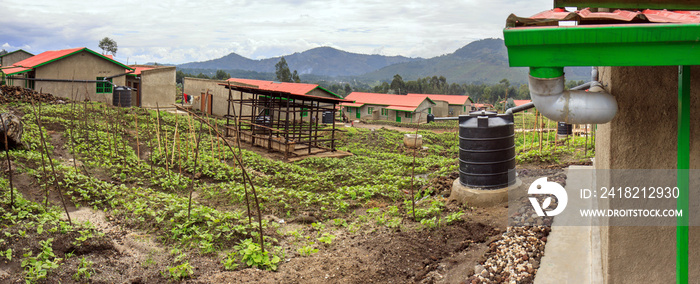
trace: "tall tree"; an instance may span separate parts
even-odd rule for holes
[[[226,80],[230,78],[231,78],[230,74],[226,72],[223,70],[217,70],[215,77],[215,79],[222,80]]]
[[[102,49],[104,54],[112,53],[115,57],[118,49],[116,41],[108,37],[105,37],[99,42],[98,47]]]
[[[295,83],[300,83],[301,81],[299,76],[297,70],[294,70],[292,76],[292,81]]]
[[[4,55],[8,53],[9,52],[4,49],[3,49],[1,50],[0,51],[0,55]]]
[[[407,94],[405,83],[402,78],[399,74],[395,74],[397,75],[394,75],[393,79],[390,85],[390,88],[398,94],[403,95]]]
[[[280,61],[275,65],[276,71],[276,80],[280,82],[293,82],[292,79],[292,73],[291,73],[288,65],[284,57],[281,57]]]

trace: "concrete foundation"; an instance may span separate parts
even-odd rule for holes
[[[453,183],[452,190],[448,201],[456,200],[459,203],[471,206],[482,207],[487,207],[508,202],[508,196],[510,192],[522,186],[522,181],[518,178],[516,178],[516,182],[512,185],[508,187],[499,189],[491,190],[476,189],[463,186],[457,178]]]

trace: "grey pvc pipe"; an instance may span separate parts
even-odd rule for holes
[[[615,98],[604,90],[598,82],[591,82],[589,91],[577,90],[565,90],[564,86],[565,78],[562,76],[555,78],[538,78],[529,76],[529,88],[533,102],[538,110],[547,118],[557,121],[561,121],[571,124],[602,124],[611,121],[614,117],[618,108]]]
[[[533,102],[531,102],[522,105],[507,109],[505,113],[506,114],[511,114],[526,110],[534,107],[535,106]]]

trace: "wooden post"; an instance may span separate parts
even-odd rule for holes
[[[139,134],[138,119],[136,113],[134,113],[134,117],[136,130],[136,137],[137,155],[137,162],[140,166],[140,149],[139,138]]]

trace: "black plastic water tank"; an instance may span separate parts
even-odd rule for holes
[[[130,107],[131,105],[131,89],[125,86],[116,86],[113,90],[113,106]]]
[[[322,123],[325,124],[333,124],[334,120],[334,115],[332,111],[324,111],[322,115]]]
[[[515,161],[514,126],[512,115],[501,114],[485,111],[476,111],[459,117],[459,130],[460,146],[459,159],[460,163],[459,174],[460,183],[464,186],[483,189],[492,189],[503,188],[514,184],[516,180]]]
[[[558,122],[557,133],[559,135],[571,135],[572,133],[572,126],[571,124],[567,124],[564,122]]]

